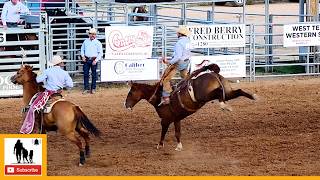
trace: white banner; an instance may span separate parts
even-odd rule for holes
[[[245,55],[223,55],[221,56],[192,56],[191,59],[191,71],[193,71],[202,67],[209,64],[213,63],[217,64],[220,68],[220,74],[227,78],[236,77],[245,77],[246,75],[246,62]]]
[[[15,73],[4,73],[4,72],[0,74],[0,97],[6,97],[17,96],[21,96],[23,92],[22,86],[13,84],[10,79]]]
[[[284,25],[283,28],[283,46],[285,47],[304,46],[319,46],[320,44],[320,24],[291,24],[289,25]]]
[[[159,76],[158,59],[146,59],[144,60],[102,60],[101,63],[101,81],[107,82],[112,81],[120,81],[141,80],[158,80]]]
[[[105,31],[106,42],[106,46],[105,59],[142,59],[151,58],[152,53],[153,37],[153,26],[106,26]]]
[[[245,25],[243,24],[220,24],[216,25],[212,25],[194,26],[188,26],[188,27],[191,32],[190,38],[191,42],[193,48],[208,48],[229,47],[245,47]]]

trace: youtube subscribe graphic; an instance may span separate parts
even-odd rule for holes
[[[42,150],[42,138],[4,138],[4,172],[6,176],[15,175],[21,175],[42,176],[42,155],[43,157]]]

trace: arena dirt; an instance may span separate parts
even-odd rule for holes
[[[101,139],[92,138],[92,157],[88,159],[86,165],[82,167],[77,167],[79,154],[75,145],[71,143],[58,133],[52,132],[48,133],[48,175],[171,175],[320,175],[319,169],[320,165],[320,111],[319,100],[320,78],[314,77],[312,78],[293,78],[262,80],[252,83],[247,82],[233,83],[233,88],[240,88],[258,95],[259,101],[252,101],[242,97],[228,102],[233,108],[232,112],[221,111],[216,103],[209,103],[193,115],[183,120],[182,125],[182,141],[184,149],[181,153],[174,150],[176,145],[173,126],[171,126],[167,135],[164,148],[157,150],[156,146],[160,137],[160,121],[153,107],[145,101],[138,103],[132,112],[127,110],[122,106],[129,88],[100,88],[95,95],[82,95],[80,90],[73,90],[66,98],[79,105],[95,124],[103,133]],[[1,116],[0,133],[18,133],[21,126],[21,98],[13,98],[9,99],[0,99],[0,110]]]

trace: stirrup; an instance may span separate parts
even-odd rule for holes
[[[161,101],[158,106],[166,105],[170,104],[170,98],[168,97],[162,97]]]

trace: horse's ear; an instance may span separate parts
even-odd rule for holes
[[[128,81],[127,84],[128,85],[131,87],[133,85],[133,81]]]

